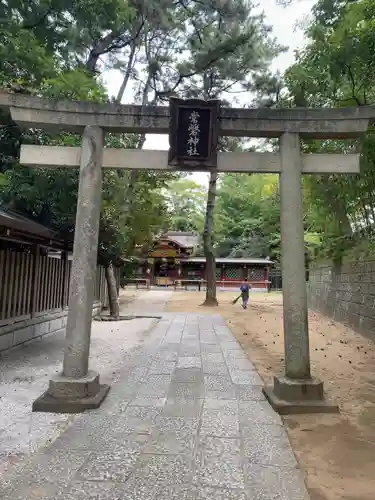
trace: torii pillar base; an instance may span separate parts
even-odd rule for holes
[[[45,393],[33,402],[32,411],[37,412],[64,413],[80,413],[86,410],[99,408],[102,403],[108,394],[110,387],[109,385],[101,385],[99,382],[99,374],[90,370],[86,376],[78,379],[58,375],[52,378],[49,383],[49,387]]]
[[[292,414],[327,413],[339,413],[339,407],[326,399],[324,395],[323,386],[323,382],[316,378],[304,379],[290,379],[284,376],[274,376],[274,387],[263,387],[263,392],[268,401],[276,412],[283,415]]]

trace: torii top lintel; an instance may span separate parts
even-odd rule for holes
[[[169,134],[169,106],[149,106],[108,104],[79,101],[62,101],[0,91],[0,108],[9,108],[13,121],[23,127],[50,130],[61,130],[81,133],[87,125],[101,126],[105,132],[130,133]],[[310,108],[275,109],[263,108],[252,109],[234,108],[222,108],[219,115],[220,127],[219,133],[223,136],[276,138],[287,132],[297,133],[306,138],[337,139],[355,138],[363,135],[375,118],[375,106],[324,109]]]

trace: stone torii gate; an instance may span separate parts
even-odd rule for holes
[[[89,370],[89,355],[93,294],[96,267],[103,168],[175,170],[174,166],[168,165],[168,152],[110,149],[104,149],[104,136],[105,132],[167,134],[170,126],[170,111],[168,107],[148,107],[49,100],[17,94],[0,93],[0,107],[8,109],[14,122],[25,128],[36,128],[51,131],[68,131],[82,134],[82,148],[22,145],[20,163],[31,166],[80,168],[79,187],[66,340],[62,373],[51,379],[48,390],[33,405],[34,411],[77,412],[100,406],[110,387],[99,384],[99,374]],[[223,153],[218,155],[217,172],[276,173],[280,174],[282,264],[285,364],[285,373],[275,377],[273,387],[265,388],[264,392],[273,407],[281,413],[337,411],[337,407],[324,399],[323,382],[312,377],[310,367],[307,300],[305,274],[301,174],[359,173],[359,155],[312,154],[300,155],[300,138],[335,139],[357,138],[365,133],[374,114],[374,109],[370,107],[335,109],[236,109],[228,108],[219,110],[217,134],[223,136],[280,138],[280,153]]]

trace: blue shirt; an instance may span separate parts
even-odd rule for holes
[[[250,288],[249,284],[243,284],[242,286],[241,284],[240,291],[243,293],[249,293]]]

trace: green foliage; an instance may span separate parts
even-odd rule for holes
[[[170,183],[166,192],[168,203],[168,208],[170,212],[170,229],[178,231],[191,231],[201,233],[203,232],[205,206],[206,198],[206,191],[203,186],[188,178],[184,178]]]
[[[278,82],[269,72],[270,61],[283,50],[275,43],[262,16],[256,16],[248,0],[232,0],[224,2],[151,0],[147,2],[120,0],[10,0],[0,3],[0,85],[12,91],[59,99],[73,99],[103,102],[110,100],[98,74],[104,69],[119,68],[124,72],[124,81],[117,100],[121,99],[130,82],[135,84],[135,102],[158,104],[174,93],[191,97],[222,97],[225,92],[247,91],[264,105],[271,102],[278,89]],[[105,263],[114,262],[133,253],[135,247],[144,245],[159,232],[168,228],[203,231],[205,215],[205,197],[202,189],[188,179],[179,180],[176,174],[165,174],[104,171],[103,184],[99,258]],[[0,129],[0,201],[71,237],[74,229],[78,173],[72,170],[26,169],[18,164],[20,143],[79,146],[80,138],[73,134],[52,135],[36,130],[22,131],[4,114],[1,119],[4,126]],[[261,234],[259,218],[267,221],[266,210],[259,213],[254,208],[240,228],[234,231],[236,238],[248,238],[253,235],[253,246],[259,237],[259,254],[266,247],[277,245],[278,230],[264,229],[266,236]],[[136,148],[143,143],[144,137],[106,135],[106,145],[111,147]],[[221,138],[220,151],[232,151],[240,147],[241,140]],[[245,251],[238,240],[238,252]]]
[[[215,234],[216,252],[218,256],[265,258],[269,256],[273,259],[279,260],[280,254],[280,212],[277,176],[269,175],[226,174],[222,176],[217,195],[217,203],[215,211]]]
[[[375,3],[371,0],[362,0],[357,2],[333,0],[320,0],[313,10],[313,18],[306,32],[311,41],[297,56],[296,62],[285,74],[286,90],[280,104],[290,106],[334,107],[359,106],[375,103]],[[363,249],[363,239],[371,242],[374,234],[375,212],[375,129],[371,128],[365,138],[360,141],[305,141],[302,146],[304,152],[333,152],[340,153],[361,152],[361,174],[355,175],[305,176],[304,181],[304,200],[307,232],[320,235],[320,240],[312,245],[315,254],[338,258],[357,245]]]
[[[9,88],[15,92],[21,91],[51,98],[99,101],[108,101],[108,96],[101,82],[83,61],[92,58],[92,49],[87,50],[101,41],[105,31],[125,29],[125,24],[131,21],[131,13],[126,2],[122,0],[67,2],[52,0],[45,2],[11,1],[0,6],[0,18],[8,20],[0,27],[0,85]],[[58,231],[69,239],[73,239],[78,186],[78,171],[69,169],[30,169],[18,165],[20,143],[80,146],[80,136],[64,133],[56,136],[37,130],[23,132],[11,121],[9,116],[3,115],[2,120],[4,125],[0,130],[0,168],[2,172],[0,180],[0,202]],[[103,263],[115,262],[132,254],[134,246],[152,238],[165,223],[167,211],[166,202],[160,191],[171,178],[170,174],[156,176],[152,173],[141,174],[136,187],[136,202],[130,218],[124,201],[127,195],[129,176],[127,172],[107,171],[103,173],[102,207],[100,226],[99,260]],[[139,140],[136,136],[106,134],[106,145],[110,147],[134,148]]]

